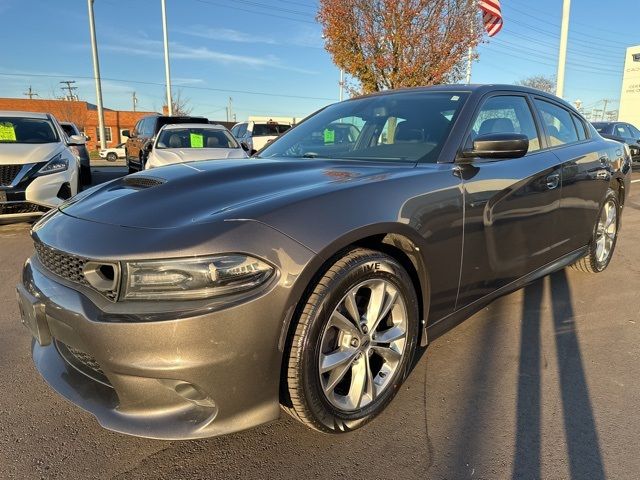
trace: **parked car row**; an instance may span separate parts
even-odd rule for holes
[[[606,138],[612,139],[628,145],[635,166],[640,167],[640,130],[633,125],[625,122],[593,122],[594,126],[600,135]]]
[[[388,406],[413,367],[419,348],[502,295],[567,266],[592,274],[604,271],[612,259],[629,190],[631,162],[629,148],[601,136],[574,107],[553,95],[521,86],[451,85],[381,92],[328,106],[265,146],[253,158],[174,165],[138,172],[82,193],[38,222],[31,231],[36,253],[26,262],[17,292],[23,321],[31,333],[34,364],[52,388],[96,417],[103,427],[128,434],[164,439],[185,439],[227,434],[277,419],[282,408],[309,428],[328,433],[346,433],[365,425]],[[126,147],[130,167],[137,170],[214,154],[214,150],[239,153],[242,149],[226,130],[187,118],[155,117],[138,125]],[[19,122],[10,118],[0,137],[26,140]],[[33,167],[40,175],[59,166],[58,151],[50,146],[51,165]],[[57,140],[51,119],[38,119],[46,139]]]

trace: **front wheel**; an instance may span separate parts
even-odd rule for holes
[[[112,162],[113,162],[117,161],[117,157],[118,158],[116,153],[111,152],[109,153],[108,153],[106,157],[107,161]]]
[[[359,428],[380,413],[394,397],[408,373],[416,347],[419,329],[417,296],[410,275],[396,259],[380,252],[358,248],[347,253],[333,264],[316,285],[309,297],[300,316],[290,343],[286,365],[287,387],[285,407],[294,417],[311,428],[328,433],[341,433]]]
[[[572,267],[577,270],[589,273],[599,273],[606,269],[611,260],[616,246],[619,228],[619,204],[617,194],[610,188],[607,193],[595,224],[587,255],[576,262]]]

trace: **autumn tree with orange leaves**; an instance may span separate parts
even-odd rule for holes
[[[457,82],[464,76],[469,47],[475,47],[482,38],[482,28],[476,0],[320,0],[317,19],[322,24],[326,50],[332,55],[335,64],[358,82],[362,94],[394,88]]]

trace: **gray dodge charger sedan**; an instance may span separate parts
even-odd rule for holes
[[[141,172],[86,190],[43,218],[31,229],[36,252],[26,263],[17,291],[23,321],[33,335],[32,352],[36,367],[53,389],[95,416],[104,427],[123,433],[163,439],[189,439],[235,432],[278,418],[282,408],[311,428],[330,433],[348,432],[365,424],[387,407],[410,371],[418,349],[495,298],[568,265],[593,274],[605,270],[613,255],[629,186],[630,156],[626,146],[602,138],[571,105],[553,96],[523,87],[458,85],[384,92],[325,107],[249,159],[195,162]]]

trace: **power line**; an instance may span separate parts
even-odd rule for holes
[[[182,85],[181,88],[229,93],[234,93],[275,97],[292,98],[308,100],[324,100],[335,101],[335,98],[327,97],[319,97],[296,95],[284,94],[268,92],[253,91],[208,87],[189,85]],[[158,86],[165,87],[164,83],[131,80],[127,79],[100,77],[104,80],[122,83],[128,83],[146,85]],[[10,73],[6,72],[0,72],[0,76],[38,77],[45,78],[65,78],[61,75],[39,74]],[[87,76],[73,75],[77,78],[81,79],[94,80],[94,76]]]

